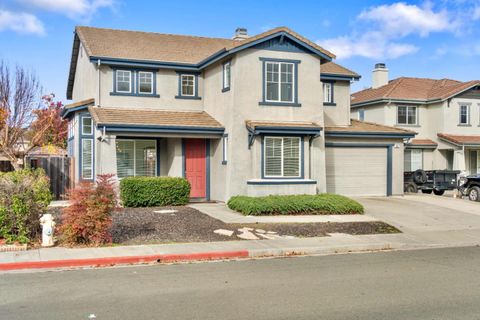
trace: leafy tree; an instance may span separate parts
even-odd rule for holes
[[[43,135],[39,138],[38,143],[41,146],[51,145],[63,148],[65,148],[66,144],[68,128],[68,122],[61,117],[61,113],[63,109],[63,105],[60,101],[54,102],[53,100],[55,96],[54,94],[42,96],[44,107],[34,111],[36,118],[32,123],[29,131],[34,135],[37,132],[43,132]]]

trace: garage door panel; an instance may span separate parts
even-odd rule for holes
[[[375,195],[384,196],[387,192],[387,152],[386,148],[366,148],[344,147],[326,147],[326,170],[327,192],[348,195]]]

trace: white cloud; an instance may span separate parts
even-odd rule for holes
[[[98,9],[107,7],[112,8],[115,3],[115,0],[18,0],[26,5],[30,6],[35,7],[44,11],[49,11],[59,13],[67,16],[72,19],[79,20],[90,19],[92,16]]]
[[[13,12],[4,10],[0,10],[0,31],[9,30],[24,34],[30,34],[45,35],[45,29],[43,23],[35,16],[31,14],[22,12]]]
[[[454,18],[452,14],[445,9],[435,11],[427,1],[421,6],[413,5],[402,2],[373,7],[363,10],[356,18],[356,28],[351,34],[335,38],[317,41],[317,43],[336,54],[340,59],[355,56],[360,56],[375,59],[393,59],[416,52],[420,49],[413,44],[405,43],[401,39],[411,36],[425,37],[434,32],[450,32],[454,33],[460,30],[459,24]]]

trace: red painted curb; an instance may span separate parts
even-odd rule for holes
[[[73,267],[92,267],[109,266],[123,264],[136,264],[158,262],[195,261],[224,259],[241,258],[245,258],[249,256],[249,252],[246,250],[241,250],[237,251],[230,251],[191,253],[183,254],[163,254],[157,255],[135,256],[110,257],[100,258],[78,259],[55,260],[45,261],[37,261],[6,263],[0,263],[0,271],[6,271],[28,269],[64,268]]]

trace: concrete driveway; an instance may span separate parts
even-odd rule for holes
[[[407,235],[418,240],[425,240],[434,241],[439,243],[452,242],[459,242],[467,244],[476,243],[480,242],[480,203],[444,196],[439,196],[419,194],[386,198],[384,197],[373,197],[355,198],[366,207],[366,214],[386,222],[395,226]]]

